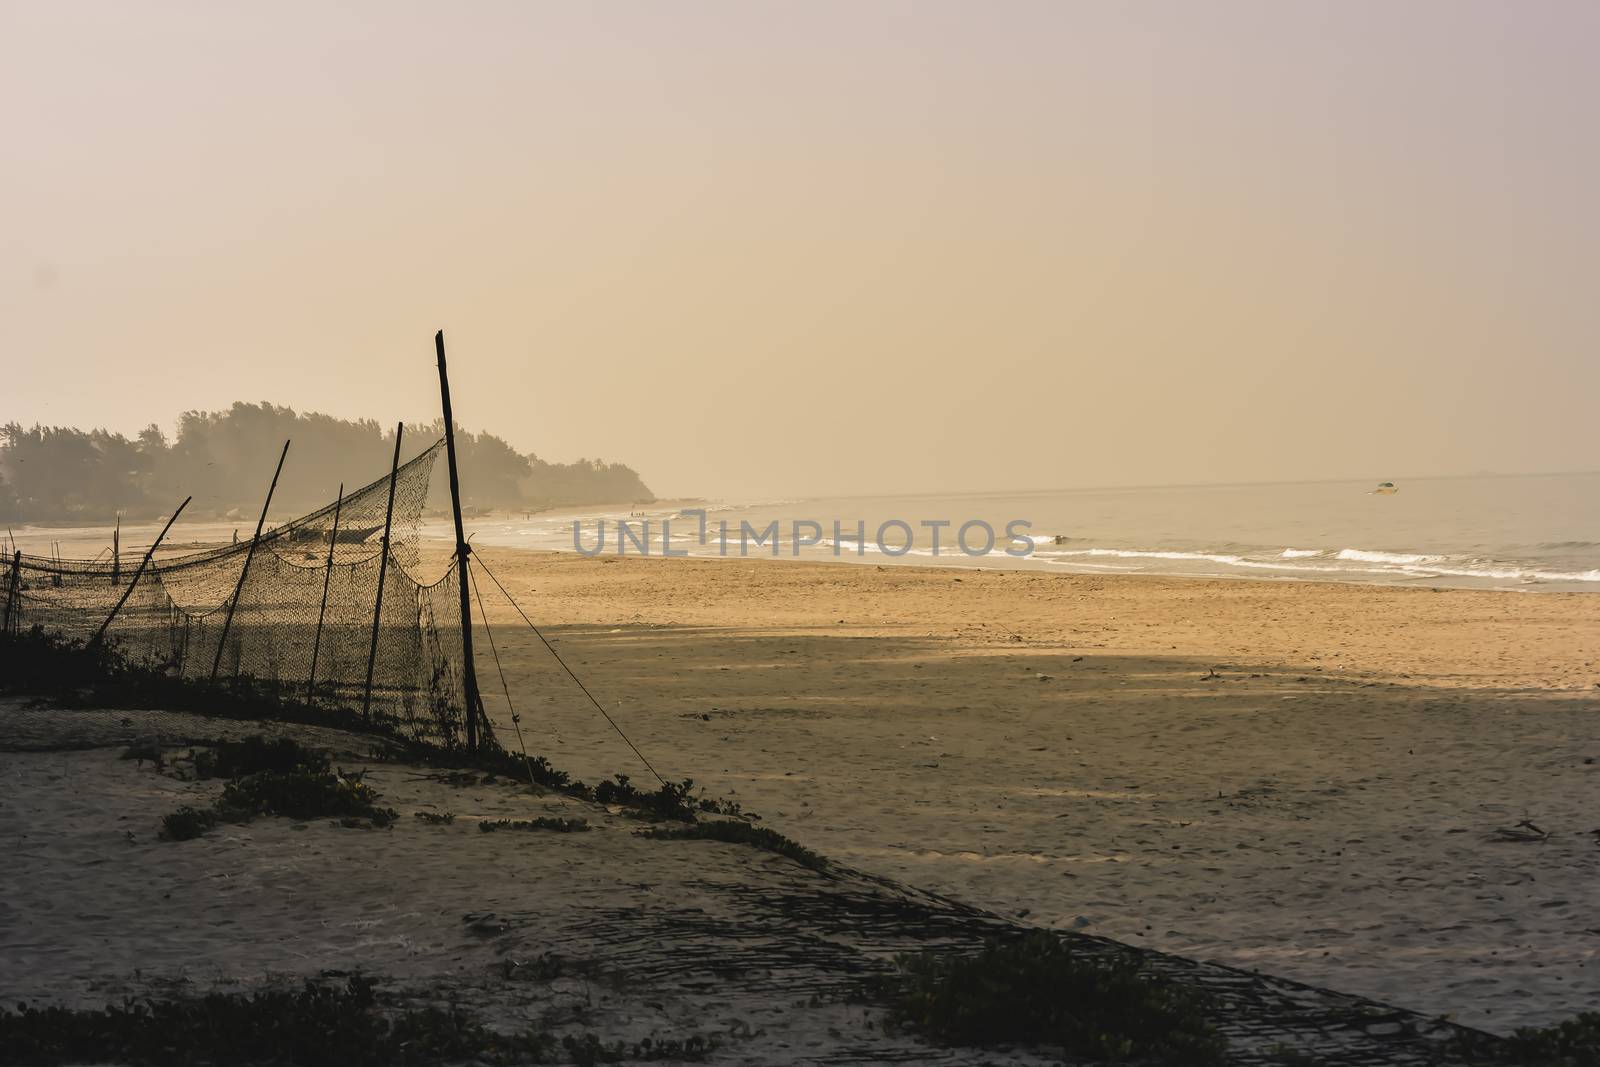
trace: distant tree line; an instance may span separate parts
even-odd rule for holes
[[[293,441],[273,503],[273,517],[282,518],[309,511],[333,499],[341,482],[350,490],[385,475],[392,459],[395,429],[368,419],[349,420],[272,405],[238,402],[225,412],[184,412],[171,439],[154,423],[132,438],[108,431],[10,423],[0,429],[0,521],[107,523],[118,512],[131,519],[168,514],[186,495],[195,497],[186,515],[251,518],[258,512],[284,439]],[[583,459],[571,464],[552,463],[520,452],[492,433],[469,433],[457,426],[456,435],[464,508],[529,511],[558,506],[641,502],[655,499],[636,472],[622,464]],[[407,425],[402,444],[402,461],[418,454],[443,435],[442,419],[430,424]],[[431,488],[429,507],[448,507],[448,487],[441,456]]]

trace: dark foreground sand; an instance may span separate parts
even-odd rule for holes
[[[449,782],[427,768],[362,758],[369,740],[329,731],[150,713],[38,710],[0,701],[0,735],[11,749],[48,744],[52,751],[0,751],[5,798],[0,807],[0,999],[91,1008],[133,997],[190,997],[209,992],[298,988],[307,978],[337,983],[356,970],[376,981],[385,998],[408,1006],[459,1004],[496,1030],[627,1042],[711,1039],[713,1063],[753,1065],[902,1063],[1036,1067],[1059,1061],[1048,1050],[935,1048],[890,1028],[861,985],[903,951],[968,951],[1023,924],[829,863],[821,870],[740,844],[640,838],[641,822],[616,810],[530,791],[512,780]],[[184,747],[168,747],[164,769],[119,758],[121,737],[199,730],[214,737],[237,737],[266,729],[332,748],[345,768],[360,767],[401,819],[388,830],[353,828],[328,820],[260,819],[183,842],[159,840],[160,816],[180,805],[205,806],[221,791],[218,782],[184,780]],[[1458,1028],[1369,1001],[1144,951],[1146,968],[1211,994],[1208,1017],[1229,1042],[1232,1064],[1281,1064],[1285,1047],[1315,1054],[1317,1063],[1456,1064]],[[586,819],[588,832],[479,831],[482,821],[542,816]],[[1129,953],[1115,942],[1067,933],[1080,954]],[[442,826],[412,817],[416,812],[455,816]]]

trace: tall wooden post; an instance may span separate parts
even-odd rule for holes
[[[118,584],[120,580],[120,510],[116,515],[116,523],[113,540],[113,561],[112,584]]]
[[[17,599],[20,582],[20,567],[21,555],[20,550],[15,550],[13,557],[7,587],[3,627],[0,625],[0,633],[11,633],[14,608],[14,603]]]
[[[220,634],[210,679],[215,681],[239,597],[242,593],[253,556],[257,548],[270,504],[290,443],[287,439],[279,459],[252,541],[248,548],[239,580],[233,595],[229,600],[222,631]]]
[[[376,656],[378,647],[385,580],[390,548],[390,540],[397,475],[404,421],[397,426],[395,449],[393,456],[384,529],[381,545],[380,566],[376,599],[363,699],[362,717],[370,719],[370,704]]]
[[[343,487],[341,482],[339,489],[326,563],[325,577],[308,678],[307,703],[313,702],[316,671],[320,647],[320,639],[323,629],[325,613],[332,571],[335,547],[337,540],[342,504]]]
[[[193,497],[186,497],[171,516],[154,542],[143,557],[132,579],[124,591],[121,597],[99,629],[90,644],[98,644],[136,586],[144,571],[175,521]],[[16,556],[20,565],[20,551]]]
[[[462,517],[453,417],[449,388],[443,335],[442,330],[436,333],[436,351],[445,427],[449,480],[457,545],[458,582],[460,589],[460,615],[461,619],[466,738],[469,751],[477,751],[477,718],[482,712],[474,664],[468,571],[470,548],[465,536]]]

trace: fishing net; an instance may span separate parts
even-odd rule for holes
[[[34,628],[92,641],[116,610],[104,637],[129,662],[165,669],[187,679],[217,682],[249,680],[284,696],[352,716],[352,723],[383,723],[425,743],[452,746],[463,740],[465,691],[458,562],[431,585],[418,581],[419,526],[441,440],[393,472],[393,518],[387,546],[382,538],[392,479],[383,477],[310,514],[264,532],[253,547],[250,541],[152,561],[140,572],[138,559],[80,561],[25,555],[6,559],[0,573],[0,594],[8,630],[19,632]]]

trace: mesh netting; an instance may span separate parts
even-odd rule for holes
[[[132,587],[138,563],[63,560],[27,555],[5,560],[0,592],[13,632],[35,627],[83,640],[93,639],[125,593],[129,594],[105,635],[127,659],[199,680],[252,679],[292,697],[398,727],[406,734],[432,744],[454,745],[463,735],[464,687],[458,563],[431,585],[418,582],[419,524],[441,441],[395,471],[392,526],[385,561],[383,531],[391,479],[387,475],[302,518],[264,532],[252,553],[247,542],[150,562]],[[372,645],[380,578],[383,587],[376,653]]]

